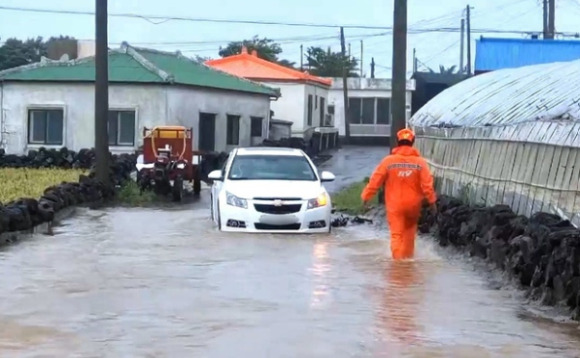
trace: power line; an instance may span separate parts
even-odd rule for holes
[[[452,48],[458,45],[460,41],[461,40],[455,40],[454,42],[437,53],[433,55],[427,60],[424,62],[430,62],[439,56],[443,54]]]
[[[205,22],[218,23],[234,23],[243,24],[266,25],[291,26],[304,27],[331,28],[341,28],[339,27],[354,29],[392,29],[392,27],[377,26],[359,25],[322,24],[295,22],[262,21],[256,20],[242,20],[222,19],[200,18],[174,16],[144,15],[124,13],[109,13],[109,17],[116,17],[142,19],[151,22],[150,20],[175,21]],[[66,10],[62,10],[20,7],[0,6],[0,10],[43,13],[77,15],[89,15],[93,16],[94,12],[88,11]]]
[[[185,41],[137,42],[128,41],[131,45],[138,46],[181,46],[196,45],[209,46],[213,45],[218,46],[234,42],[242,42],[239,40],[228,39],[230,40],[225,40],[197,41]],[[334,40],[339,41],[339,36],[335,34],[332,35],[314,35],[298,36],[282,38],[268,38],[273,42],[281,45],[290,44],[305,43],[321,41]],[[386,36],[390,32],[374,32],[376,33],[356,34],[349,37],[349,41],[354,41]],[[109,45],[115,46],[123,44],[119,42],[110,42]],[[0,45],[4,44],[7,41],[0,41]]]
[[[386,34],[392,33],[392,26],[351,25],[337,24],[324,24],[293,22],[250,20],[220,19],[171,16],[149,15],[144,15],[124,13],[109,13],[109,16],[114,17],[141,19],[152,23],[151,20],[174,21],[200,22],[217,23],[244,24],[261,25],[291,26],[298,27],[330,28],[337,29],[341,27],[346,29],[389,30]],[[94,12],[87,11],[61,10],[18,7],[0,6],[0,10],[26,12],[77,15],[87,15],[94,16]],[[482,28],[480,29],[471,29],[471,33],[478,33],[482,34],[486,33],[505,34],[528,34],[539,32],[535,30],[503,30]],[[436,32],[459,32],[461,28],[457,27],[414,28],[410,27],[408,33],[412,34]],[[557,33],[563,35],[576,35],[573,33]]]

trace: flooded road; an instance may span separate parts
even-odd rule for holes
[[[464,262],[447,260],[425,237],[418,240],[416,260],[397,264],[391,260],[385,231],[369,227],[347,227],[322,236],[244,235],[218,234],[209,220],[207,192],[202,192],[202,201],[171,210],[139,209],[83,210],[55,230],[55,237],[40,236],[0,251],[0,270],[3,274],[0,290],[0,357],[401,357],[580,357],[580,338],[572,328],[528,318],[519,300],[509,291],[491,289],[484,278]],[[360,179],[349,165],[337,158],[323,165],[340,176],[342,171],[353,173],[352,181]],[[344,151],[353,157],[375,155],[375,163],[383,153],[379,150],[367,152],[352,149]]]

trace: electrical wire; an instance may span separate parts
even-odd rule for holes
[[[151,22],[151,20],[174,21],[204,22],[213,23],[247,24],[258,25],[292,26],[299,27],[330,28],[336,29],[342,27],[346,29],[388,30],[392,31],[393,26],[378,26],[345,24],[322,24],[294,22],[248,20],[220,19],[200,18],[174,16],[144,15],[124,13],[109,13],[108,16],[115,17],[141,19]],[[85,11],[44,9],[19,7],[0,6],[0,10],[24,12],[49,13],[54,14],[83,15],[90,15],[94,16],[95,12]],[[480,28],[482,29],[472,28],[471,33],[493,33],[516,34],[528,34],[538,32],[533,30],[503,30]],[[431,32],[459,32],[461,28],[457,27],[421,28],[415,29],[408,27],[408,34]]]

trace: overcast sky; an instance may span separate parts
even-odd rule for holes
[[[392,26],[393,0],[358,0],[354,1],[320,0],[277,1],[273,0],[219,0],[207,1],[183,0],[109,0],[109,14],[125,13],[162,16],[333,24],[342,25]],[[133,19],[109,17],[109,43],[116,48],[123,40],[135,45],[171,51],[180,50],[185,54],[216,57],[220,45],[257,35],[270,37],[283,43],[284,52],[281,57],[300,63],[300,45],[329,47],[338,51],[340,47],[338,30],[330,28],[296,27],[273,25],[230,24],[167,20]],[[524,37],[519,34],[481,34],[480,29],[542,31],[542,11],[541,0],[409,0],[408,21],[410,30],[458,27],[464,9],[468,2],[472,7],[473,41],[481,35],[499,37]],[[94,39],[94,20],[92,16],[8,11],[0,9],[0,35],[2,39],[13,37],[24,39],[28,37],[68,35],[81,39]],[[459,33],[423,32],[408,35],[408,67],[412,66],[412,49],[416,48],[418,59],[426,65],[437,69],[440,64],[450,66],[459,64]],[[370,60],[373,56],[376,63],[376,76],[390,78],[392,38],[390,34],[379,36],[384,30],[346,29],[346,38],[351,44],[352,55],[360,57],[360,40],[364,41],[363,69],[368,73]],[[94,11],[94,0],[0,0],[0,6],[22,7],[59,10]],[[556,30],[566,32],[579,32],[580,0],[557,0]]]

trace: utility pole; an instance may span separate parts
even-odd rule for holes
[[[350,59],[351,57],[351,43],[349,43],[348,46],[348,55]]]
[[[344,28],[341,26],[340,31],[342,63],[343,90],[344,109],[344,113],[345,139],[347,145],[350,140],[350,122],[349,124],[350,117],[349,115],[350,109],[348,97],[348,85],[347,76],[348,76],[346,63],[347,65],[346,49],[344,32]]]
[[[302,73],[304,71],[303,64],[303,60],[304,56],[303,51],[303,46],[301,43],[300,48],[300,69]]]
[[[371,68],[371,75],[370,75],[373,80],[375,77],[375,64],[374,57],[372,57],[370,66]]]
[[[416,55],[416,48],[413,48],[413,73],[416,73],[418,68],[418,63]]]
[[[363,75],[363,63],[364,45],[363,40],[361,40],[360,43],[361,48],[360,63],[359,68],[360,66],[360,76],[362,79]]]
[[[548,29],[549,34],[548,38],[550,39],[554,39],[555,37],[555,0],[549,0],[548,7],[549,8]]]
[[[470,13],[470,9],[471,9],[470,5],[467,5],[466,10],[466,29],[467,35],[466,33],[467,42],[466,40],[467,50],[467,63],[466,65],[467,71],[466,71],[468,76],[471,76],[471,30]]]
[[[397,146],[396,135],[398,131],[406,127],[406,65],[407,43],[407,0],[394,0],[393,43],[392,80],[392,96],[391,113],[392,117],[390,141],[392,150]]]
[[[464,46],[465,38],[464,40],[465,26],[465,19],[461,19],[460,28],[460,52],[459,69],[459,73],[463,73],[464,71]]]
[[[107,0],[95,0],[96,13],[95,17],[96,39],[95,72],[95,103],[94,112],[95,116],[94,120],[95,132],[95,149],[96,161],[95,170],[96,178],[107,186],[111,185],[109,174],[109,164],[108,117],[109,104],[108,91],[108,13]]]
[[[543,39],[549,39],[549,27],[548,12],[549,14],[548,5],[548,0],[543,0]]]

